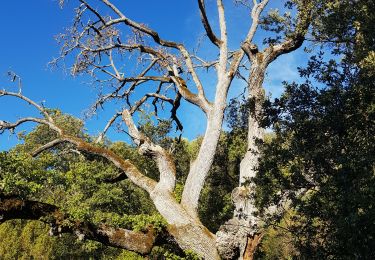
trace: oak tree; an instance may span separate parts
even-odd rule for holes
[[[296,0],[282,2],[287,10],[284,14],[274,9],[262,16],[267,4],[274,2],[269,0],[233,1],[242,8],[248,8],[250,25],[235,49],[229,49],[226,11],[223,0],[216,0],[217,21],[214,27],[204,0],[196,1],[203,27],[209,40],[217,54],[217,59],[207,61],[200,57],[190,46],[165,38],[149,26],[135,20],[110,0],[91,1],[79,0],[72,27],[58,37],[62,47],[60,57],[53,61],[58,64],[66,58],[74,60],[70,66],[72,75],[88,74],[101,87],[98,97],[90,112],[95,113],[108,103],[117,101],[118,110],[105,126],[101,134],[94,140],[74,132],[66,131],[56,116],[56,111],[48,109],[22,94],[0,89],[0,97],[10,96],[24,101],[40,112],[40,117],[26,117],[13,122],[0,121],[0,131],[13,130],[24,123],[31,122],[47,127],[53,138],[37,147],[31,152],[31,156],[37,157],[64,144],[78,152],[104,158],[121,173],[113,179],[113,183],[126,179],[145,191],[166,223],[166,231],[177,243],[179,247],[193,251],[206,259],[251,259],[261,238],[262,224],[256,216],[254,197],[255,185],[252,179],[257,173],[259,154],[257,142],[263,140],[265,131],[258,121],[262,116],[262,106],[265,96],[263,85],[268,66],[280,56],[292,52],[301,47],[317,14],[322,12],[326,4],[318,1]],[[233,218],[221,226],[215,235],[203,225],[198,215],[199,199],[216,152],[223,127],[224,112],[228,105],[228,91],[236,77],[245,80],[247,87],[247,96],[250,106],[247,122],[246,152],[239,165],[240,171],[238,186],[232,193],[234,208]],[[152,227],[142,232],[85,221],[76,221],[55,205],[46,202],[30,200],[25,197],[15,196],[2,191],[0,212],[2,221],[17,218],[41,220],[50,223],[53,234],[71,232],[82,238],[91,239],[144,254],[148,254],[157,240],[155,231]],[[167,115],[160,110],[166,106],[170,107],[169,115],[179,131],[183,129],[183,123],[178,117],[178,110],[183,100],[198,108],[205,114],[206,128],[196,155],[186,170],[186,180],[179,188],[183,190],[179,199],[175,194],[176,184],[176,167],[170,146],[163,146],[158,140],[154,140],[144,132],[145,128],[138,125],[138,115],[144,106],[153,106],[155,115]],[[119,121],[123,123],[128,134],[138,149],[139,154],[151,158],[158,169],[158,176],[150,176],[131,160],[105,145],[105,133]],[[203,84],[204,71],[214,71],[216,83],[212,85]],[[263,42],[255,42],[255,35],[261,29],[267,34]],[[126,61],[135,68],[129,71],[121,65]],[[210,100],[205,93],[214,88],[214,98]]]

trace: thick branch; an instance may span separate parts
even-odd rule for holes
[[[220,47],[219,63],[217,67],[217,74],[219,83],[222,82],[223,81],[223,77],[225,77],[227,69],[228,55],[227,32],[224,7],[222,0],[217,0],[217,5],[219,16],[219,21],[221,36],[222,45]]]
[[[153,191],[156,185],[155,181],[148,177],[143,175],[129,160],[126,160],[117,155],[109,149],[98,147],[92,144],[75,137],[64,135],[59,139],[51,142],[41,147],[34,152],[34,156],[38,155],[43,151],[63,142],[67,142],[75,145],[77,150],[84,151],[93,154],[98,155],[105,158],[114,164],[118,168],[123,171],[132,182],[136,185],[144,189],[149,193]]]
[[[36,201],[24,200],[14,196],[0,196],[0,223],[13,219],[39,220],[50,225],[51,227],[50,234],[55,235],[63,233],[71,233],[77,235],[79,239],[83,239],[94,240],[106,245],[121,248],[143,254],[148,254],[151,250],[155,241],[155,236],[152,229],[151,229],[146,233],[129,230],[121,228],[114,228],[104,224],[96,226],[90,223],[70,220],[66,214],[65,214],[56,206]]]
[[[287,36],[283,42],[274,46],[270,46],[264,50],[267,65],[281,55],[289,53],[301,47],[304,41],[310,25],[313,18],[312,10],[313,10],[312,4],[308,1],[298,9],[305,9],[303,10],[299,10],[298,14],[297,21],[294,32]]]
[[[208,116],[207,128],[196,160],[192,163],[185,185],[182,197],[181,203],[191,216],[196,216],[200,194],[203,187],[205,179],[212,164],[216,150],[222,127],[224,112],[226,105],[227,94],[228,88],[238,68],[244,54],[244,50],[240,49],[233,54],[233,60],[228,72],[226,71],[227,61],[227,53],[221,53],[226,47],[226,30],[224,10],[223,4],[221,0],[217,0],[219,14],[221,33],[222,35],[221,40],[224,42],[220,50],[220,60],[218,66],[218,83],[216,89],[215,102]],[[259,16],[268,0],[264,0],[255,7],[255,11],[253,13],[253,24],[246,40],[251,40],[254,35],[258,22]]]
[[[254,5],[251,14],[252,19],[252,23],[247,35],[244,41],[244,44],[251,44],[258,26],[259,24],[259,19],[260,15],[268,3],[269,0],[264,0],[259,3],[254,2]],[[235,74],[239,66],[244,54],[244,52],[243,48],[241,48],[234,54],[234,58],[229,69],[228,73],[230,77],[234,77]]]
[[[207,14],[206,12],[204,0],[198,0],[198,4],[200,12],[201,18],[202,23],[206,31],[208,37],[211,41],[214,44],[219,47],[222,43],[220,39],[217,38],[212,29],[208,20]]]
[[[148,138],[141,133],[137,128],[132,118],[130,111],[124,110],[122,114],[123,121],[124,121],[128,128],[129,134],[132,138],[135,143],[139,148],[139,152],[142,154],[151,156],[157,164],[160,174],[160,179],[158,185],[157,183],[158,188],[171,192],[173,192],[175,185],[175,180],[176,170],[175,165],[169,153],[164,150],[161,146],[155,144]]]
[[[208,114],[212,106],[211,105],[206,99],[198,95],[193,93],[189,90],[185,81],[185,80],[180,77],[176,76],[173,76],[172,79],[178,89],[178,91],[182,96],[185,100],[197,106],[202,109],[202,111]]]

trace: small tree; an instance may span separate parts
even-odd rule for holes
[[[110,101],[119,100],[118,112],[113,116],[97,139],[92,142],[80,136],[69,134],[56,121],[52,112],[21,94],[0,90],[0,96],[12,96],[30,104],[40,112],[41,117],[25,117],[13,123],[0,121],[0,130],[12,130],[24,123],[31,122],[48,126],[57,138],[37,148],[31,155],[35,157],[63,143],[71,144],[76,150],[105,158],[119,169],[133,183],[147,192],[158,211],[167,223],[167,231],[176,241],[181,248],[192,250],[206,259],[233,258],[251,259],[261,236],[261,224],[255,216],[256,210],[253,197],[255,184],[250,179],[256,176],[259,154],[256,142],[264,139],[264,130],[258,121],[262,117],[261,108],[265,97],[263,83],[267,67],[282,54],[287,54],[301,47],[314,16],[325,5],[315,1],[299,0],[285,1],[285,7],[294,9],[295,17],[288,13],[281,15],[275,10],[262,18],[261,14],[270,0],[234,1],[249,10],[252,21],[247,33],[238,44],[238,50],[229,50],[224,4],[222,0],[217,0],[219,36],[215,33],[208,17],[204,0],[197,1],[202,23],[208,38],[217,50],[218,60],[205,61],[189,50],[184,44],[164,39],[160,34],[147,26],[131,19],[109,0],[99,0],[103,7],[98,9],[91,3],[80,0],[72,27],[65,34],[59,35],[62,46],[61,57],[54,62],[58,62],[68,56],[75,58],[70,71],[74,75],[87,73],[103,87],[92,109],[92,113]],[[239,186],[233,191],[232,198],[235,205],[234,217],[222,226],[215,236],[200,222],[197,211],[199,198],[207,176],[213,162],[222,129],[224,114],[227,105],[228,91],[235,76],[245,79],[247,85],[248,101],[250,108],[248,119],[247,151],[241,163]],[[160,106],[171,105],[170,116],[180,130],[184,127],[176,115],[182,99],[199,108],[206,116],[206,129],[196,157],[191,163],[180,200],[175,199],[176,167],[169,151],[153,141],[140,130],[134,117],[145,104],[154,105],[156,115]],[[156,239],[151,229],[146,233],[87,223],[75,226],[62,214],[56,214],[60,210],[52,205],[3,195],[1,206],[2,221],[13,218],[42,219],[52,222],[56,232],[72,232],[100,242],[145,254],[149,253]],[[120,117],[140,154],[153,158],[160,173],[158,179],[149,178],[129,160],[102,145],[104,134]],[[202,81],[202,70],[214,69],[217,80],[215,86],[203,86]],[[254,37],[260,24],[270,33],[260,48],[255,44]],[[132,75],[118,65],[123,57],[130,58],[129,65],[137,68]],[[208,100],[205,93],[208,87],[215,90],[214,100]],[[140,85],[147,85],[147,93],[142,92]],[[248,63],[248,75],[241,75]],[[111,15],[104,15],[105,10],[110,11]]]

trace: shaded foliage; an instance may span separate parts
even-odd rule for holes
[[[364,58],[369,56],[374,47],[374,42],[371,36],[366,40],[361,38],[362,33],[368,35],[370,26],[369,21],[374,21],[373,14],[366,11],[374,5],[368,1],[337,1],[331,6],[337,13],[329,14],[317,31],[321,37],[329,37],[332,41],[336,41],[333,53],[343,55],[341,60],[324,60],[323,53],[312,57],[306,68],[300,70],[300,75],[306,79],[304,84],[284,83],[286,89],[282,97],[266,107],[269,117],[264,123],[274,128],[276,136],[271,143],[263,145],[263,156],[256,181],[258,185],[258,208],[264,209],[271,205],[285,205],[286,200],[295,211],[292,223],[289,228],[294,235],[296,245],[301,256],[320,259],[351,259],[362,258],[369,259],[374,257],[375,239],[374,211],[375,181],[375,105],[374,66],[370,64],[363,65]],[[336,30],[330,26],[334,21],[341,30]],[[361,7],[359,12],[352,5]],[[355,26],[359,23],[361,28]]]

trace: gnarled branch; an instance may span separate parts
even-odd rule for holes
[[[105,158],[114,164],[118,168],[123,171],[132,182],[136,185],[144,189],[149,193],[153,191],[157,183],[150,178],[144,175],[128,160],[122,158],[116,154],[112,151],[108,149],[96,146],[83,140],[73,136],[63,135],[57,140],[55,140],[41,147],[33,152],[34,156],[38,155],[43,151],[51,148],[63,142],[67,142],[72,144],[76,146],[76,149],[82,151],[97,155]]]
[[[168,152],[160,146],[155,144],[148,138],[141,133],[137,128],[131,116],[131,112],[125,109],[122,113],[122,117],[129,130],[129,134],[137,146],[140,153],[151,156],[155,161],[159,170],[160,174],[160,179],[158,183],[158,187],[169,192],[173,192],[175,186],[176,176],[176,168],[174,162]]]
[[[80,240],[85,239],[97,241],[105,245],[121,248],[139,253],[144,255],[150,253],[156,238],[152,228],[149,229],[148,232],[136,232],[131,230],[120,228],[115,228],[105,224],[95,225],[91,223],[87,222],[78,221],[70,219],[68,215],[63,213],[57,206],[45,203],[29,200],[25,200],[15,196],[8,196],[0,195],[0,223],[14,219],[39,220],[51,226],[50,233],[52,235],[56,235],[64,233],[69,233],[77,235]]]

